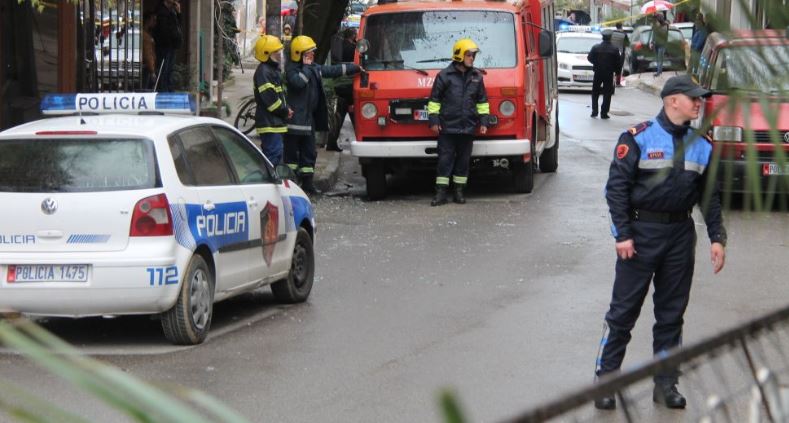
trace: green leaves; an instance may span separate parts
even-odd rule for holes
[[[246,419],[206,394],[189,388],[170,386],[155,386],[142,381],[116,368],[80,354],[80,352],[34,323],[22,318],[0,321],[0,342],[6,346],[17,350],[36,364],[75,386],[80,388],[137,422],[200,423],[206,422],[247,423]],[[47,400],[28,393],[5,381],[0,380],[4,395],[0,400],[0,410],[20,422],[57,422],[74,423],[86,421],[53,405]]]

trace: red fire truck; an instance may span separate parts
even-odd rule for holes
[[[477,133],[472,152],[472,169],[494,169],[509,172],[516,192],[527,193],[533,190],[535,165],[543,172],[553,172],[557,169],[559,140],[557,84],[553,26],[554,9],[553,0],[497,1],[475,1],[379,0],[378,5],[370,7],[361,18],[358,61],[367,71],[354,81],[354,114],[355,140],[351,142],[351,153],[359,158],[366,181],[368,198],[379,199],[386,195],[386,174],[435,167],[437,152],[437,137],[428,127],[426,107],[434,79],[439,71],[451,63],[451,47],[459,38],[470,38],[481,47],[475,65],[483,70],[491,114],[496,122],[485,135]]]

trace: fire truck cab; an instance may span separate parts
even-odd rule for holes
[[[361,20],[357,61],[367,70],[354,81],[354,105],[355,139],[351,143],[351,153],[360,159],[370,200],[386,196],[386,175],[393,172],[435,168],[437,153],[437,136],[429,129],[427,105],[434,80],[439,71],[452,63],[451,47],[459,38],[471,38],[480,47],[475,66],[482,69],[493,123],[484,136],[477,132],[472,152],[472,169],[494,169],[510,172],[516,192],[527,193],[533,190],[535,165],[543,172],[554,172],[558,165],[558,104],[553,25],[553,0],[532,0],[524,2],[481,0],[474,1],[380,0],[377,5],[367,9]]]

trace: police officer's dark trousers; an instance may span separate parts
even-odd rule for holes
[[[654,279],[654,291],[653,298],[656,322],[653,328],[653,352],[657,356],[681,344],[683,318],[688,302],[694,268],[696,236],[693,219],[688,218],[683,221],[674,223],[657,223],[638,221],[632,222],[636,255],[629,260],[617,259],[615,280],[610,308],[605,317],[606,323],[601,343],[596,372],[598,376],[615,371],[621,367],[627,344],[631,338],[631,331],[638,317],[650,284]],[[655,382],[662,384],[676,384],[679,373],[677,368],[655,375]]]
[[[597,116],[598,110],[598,102],[600,94],[604,95],[600,110],[601,116],[607,116],[610,109],[611,97],[614,91],[613,78],[612,72],[595,72],[593,77],[592,96],[592,114]]]
[[[308,135],[304,135],[286,134],[284,144],[284,162],[292,169],[300,174],[314,174],[314,170],[317,154],[315,144],[314,132]]]
[[[455,184],[466,185],[469,171],[469,165],[474,139],[473,135],[467,134],[447,134],[441,133],[438,138],[438,161],[436,185],[449,185],[449,179],[451,175]]]

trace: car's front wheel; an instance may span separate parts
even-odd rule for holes
[[[306,301],[309,296],[313,284],[314,274],[314,253],[312,239],[305,228],[299,228],[296,241],[293,252],[291,268],[289,273],[286,279],[276,282],[271,285],[271,289],[274,296],[278,301],[286,303],[297,303]]]
[[[194,255],[188,264],[186,274],[182,283],[178,298],[174,306],[163,314],[161,319],[163,331],[166,338],[175,344],[190,345],[198,344],[204,341],[207,336],[212,319],[213,296],[214,280],[208,266],[202,256]]]

